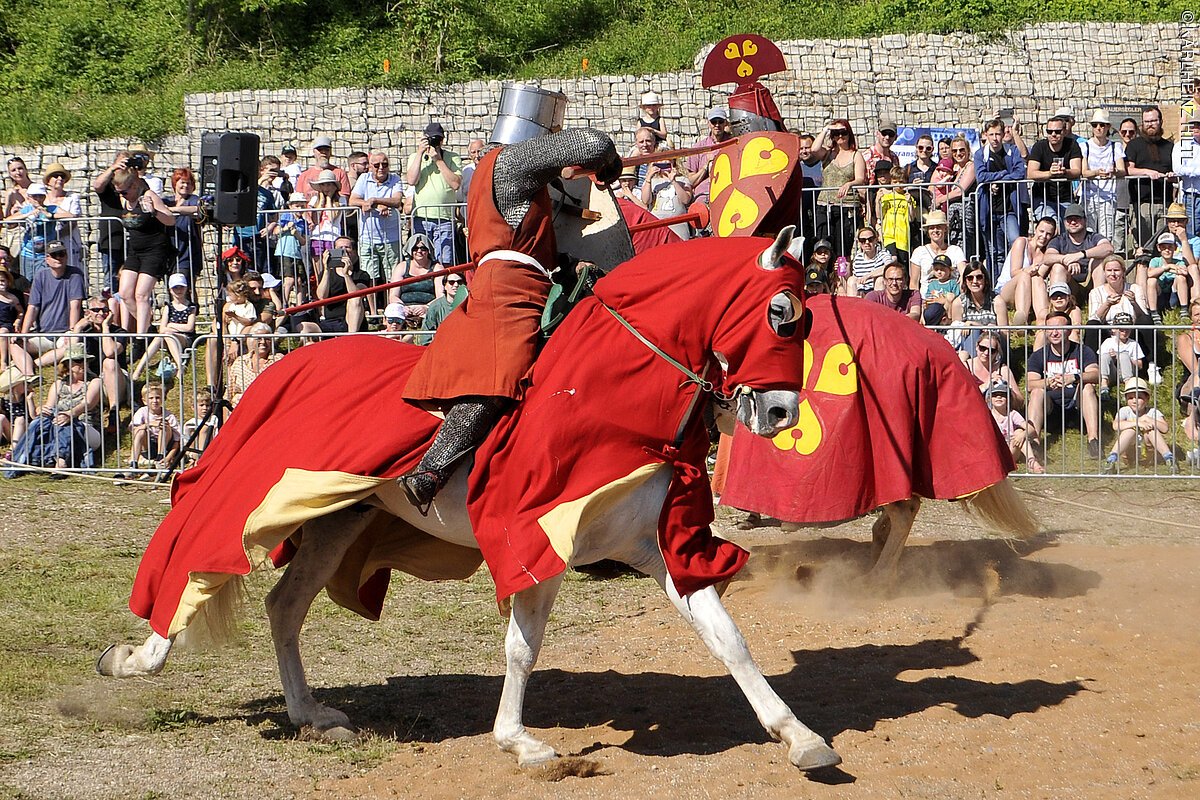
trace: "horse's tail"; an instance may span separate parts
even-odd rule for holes
[[[1041,525],[1016,490],[1008,477],[961,501],[964,508],[986,526],[1002,533],[1025,539],[1031,538],[1040,531]]]
[[[175,640],[182,649],[199,650],[219,647],[232,641],[235,637],[240,611],[247,598],[244,576],[233,575],[219,586],[198,608],[192,619]]]

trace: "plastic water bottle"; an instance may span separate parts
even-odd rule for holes
[[[848,276],[850,272],[850,267],[849,262],[845,256],[839,256],[835,262],[835,270],[838,276],[844,278]]]

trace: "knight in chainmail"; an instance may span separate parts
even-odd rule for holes
[[[399,480],[409,500],[424,512],[450,476],[455,465],[481,442],[499,416],[519,398],[536,355],[541,314],[551,286],[550,274],[557,257],[548,184],[570,166],[595,171],[599,181],[612,182],[620,172],[621,162],[611,138],[595,129],[576,129],[553,133],[490,149],[478,163],[468,196],[468,251],[477,268],[467,299],[446,318],[406,385],[405,399],[436,403],[445,410],[444,423],[419,464]]]

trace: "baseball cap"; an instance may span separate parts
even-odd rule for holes
[[[388,304],[385,308],[383,315],[385,319],[398,319],[402,320],[406,318],[407,314],[407,308],[403,303],[396,302]]]
[[[990,386],[987,393],[990,396],[999,394],[1008,395],[1011,390],[1009,384],[1005,381],[998,381]]]
[[[169,288],[183,287],[187,287],[189,284],[187,277],[183,274],[179,273],[174,273],[169,278],[167,283]]]
[[[816,268],[809,268],[806,273],[806,277],[805,281],[806,285],[811,284],[820,284],[825,285],[828,281],[828,277],[824,270]]]
[[[944,254],[939,254],[933,258],[930,266],[952,268],[953,266],[952,262],[948,255]]]
[[[1142,392],[1150,393],[1150,388],[1147,382],[1140,378],[1134,378],[1127,381],[1123,393],[1127,395],[1131,393]]]
[[[881,132],[889,131],[895,133],[898,129],[894,120],[889,117],[880,117],[877,128]]]
[[[873,167],[875,173],[885,173],[890,171],[894,163],[886,159],[881,159],[875,163],[874,168]]]
[[[1160,234],[1156,240],[1156,244],[1169,244],[1173,246],[1178,246],[1178,242],[1174,234],[1167,232]]]
[[[1066,207],[1063,215],[1064,219],[1072,217],[1077,217],[1086,218],[1086,213],[1083,207],[1077,203],[1071,203]]]
[[[263,272],[261,275],[262,284],[264,289],[271,289],[277,287],[281,284],[281,280],[268,272]]]
[[[426,138],[445,137],[445,131],[442,125],[436,122],[432,122],[425,126],[423,133]]]
[[[727,111],[724,107],[714,106],[708,113],[707,118],[709,121],[722,120],[728,120],[729,116]]]
[[[1061,294],[1071,295],[1070,287],[1065,283],[1058,283],[1050,284],[1047,291],[1049,296]]]
[[[49,255],[67,254],[67,246],[61,241],[57,240],[48,243],[45,248],[45,253]]]
[[[1114,325],[1127,325],[1132,324],[1134,320],[1132,315],[1126,312],[1120,312],[1112,316],[1110,322]]]
[[[26,192],[27,195],[37,195],[44,196],[48,194],[48,190],[45,184],[40,182],[31,183]]]
[[[284,145],[281,149],[281,154],[297,154],[297,148],[292,144],[289,143]]]
[[[325,135],[320,135],[315,137],[312,143],[312,149],[323,148],[332,148],[333,142],[329,136]]]

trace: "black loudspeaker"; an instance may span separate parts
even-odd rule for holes
[[[257,210],[257,186],[260,140],[257,135],[249,133],[229,132],[220,135],[217,149],[216,172],[216,189],[214,193],[214,218],[219,224],[239,226],[255,225]]]
[[[215,196],[217,185],[217,163],[221,133],[213,132],[202,133],[200,155],[200,162],[198,174],[199,192],[202,196]]]

